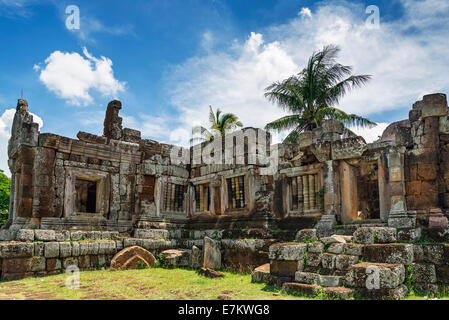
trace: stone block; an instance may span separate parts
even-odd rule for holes
[[[328,288],[323,288],[323,293],[327,296],[332,299],[338,299],[345,300],[349,299],[353,297],[354,290],[349,288],[339,287],[326,287]]]
[[[364,246],[360,244],[351,243],[347,243],[346,245],[345,243],[344,253],[347,255],[361,256],[363,252],[363,248]]]
[[[79,256],[80,254],[80,244],[77,242],[71,242],[72,250],[72,256],[75,257]]]
[[[261,282],[266,283],[269,281],[270,273],[270,264],[268,263],[254,269],[251,275],[252,282]]]
[[[44,242],[34,242],[34,246],[33,255],[36,256],[44,256],[44,250],[45,246]]]
[[[449,283],[449,266],[445,265],[441,265],[443,266],[436,266],[436,272],[437,280],[439,283],[443,283],[445,284]]]
[[[31,272],[32,262],[33,258],[11,258],[9,259],[2,259],[2,273],[24,273]]]
[[[307,244],[303,243],[277,243],[269,247],[269,259],[273,260],[277,259],[282,260],[298,260],[303,259],[305,253],[307,249]]]
[[[399,241],[403,241],[414,242],[418,241],[421,237],[421,228],[411,228],[407,229],[404,229],[398,230],[397,239]]]
[[[320,279],[320,275],[316,273],[306,272],[296,272],[295,275],[295,281],[300,283],[309,284],[314,284],[319,285]]]
[[[401,264],[395,264],[375,263],[363,262],[351,266],[345,276],[347,286],[354,287],[372,289],[386,289],[384,288],[392,289],[401,285],[405,279],[405,267]]]
[[[54,230],[50,230],[36,229],[35,232],[35,239],[38,241],[55,241],[56,237],[55,232]]]
[[[74,266],[78,267],[78,258],[76,257],[70,257],[62,259],[62,266],[65,271],[69,266]]]
[[[327,252],[337,254],[339,254],[343,252],[345,244],[343,243],[332,243],[327,250]]]
[[[415,283],[436,283],[437,280],[436,273],[435,265],[433,264],[414,263],[411,265],[412,271],[412,282]]]
[[[53,271],[60,271],[62,267],[62,264],[60,259],[56,259],[50,258],[52,259],[46,259],[46,267],[48,272]]]
[[[46,269],[46,259],[42,256],[34,256],[31,261],[31,271],[34,272],[38,272],[45,271]]]
[[[323,253],[321,256],[321,263],[324,269],[335,269],[336,256],[335,254],[327,253]]]
[[[316,229],[303,229],[299,231],[298,231],[296,235],[295,240],[299,242],[309,242],[316,241],[318,240],[317,236],[317,232]]]
[[[394,264],[401,264],[410,265],[413,261],[414,256],[413,253],[413,244],[408,244],[397,243],[393,244],[374,244],[365,246],[363,253],[363,258],[370,261],[375,262],[387,263]]]
[[[114,257],[111,262],[111,269],[118,269],[122,270],[127,269],[138,269],[144,267],[155,267],[156,260],[151,252],[148,251],[143,248],[137,246],[133,246],[124,249],[117,253]]]
[[[438,93],[438,94],[425,95],[422,100],[420,105],[421,105],[422,118],[446,116],[448,107],[446,98],[445,94]]]
[[[168,230],[160,229],[138,229],[136,230],[135,231],[135,238],[144,239],[168,239]]]
[[[316,267],[320,266],[321,262],[321,254],[315,253],[308,253],[305,260],[305,265],[308,267]]]
[[[342,276],[324,275],[320,275],[318,284],[323,287],[339,287],[341,286],[343,281],[343,277]]]
[[[87,243],[88,247],[88,255],[97,255],[99,252],[99,242],[95,241],[91,241]]]
[[[44,256],[47,258],[55,258],[59,257],[59,243],[57,242],[46,242],[44,246]]]
[[[399,287],[393,288],[370,289],[366,288],[356,288],[355,291],[359,297],[367,298],[377,300],[399,300],[407,296],[408,290],[405,285],[400,285]]]
[[[444,263],[444,250],[445,244],[417,244],[413,246],[414,258],[414,262],[423,263],[430,263],[439,265]]]
[[[218,243],[214,240],[208,237],[204,237],[204,244],[203,251],[204,255],[203,259],[203,266],[204,268],[215,269],[220,269],[221,267],[221,254],[220,249]]]
[[[348,255],[338,255],[336,258],[335,262],[335,266],[337,270],[346,271],[351,266],[358,263],[360,261],[359,260],[358,256]]]
[[[21,241],[25,241],[30,242],[34,241],[34,230],[30,229],[19,229],[16,235],[16,240]]]
[[[316,285],[303,284],[301,283],[285,282],[287,283],[283,283],[282,288],[283,291],[287,293],[292,293],[290,292],[308,295],[314,295],[318,294],[320,290],[320,286]]]
[[[320,253],[324,251],[324,244],[321,242],[312,242],[307,244],[307,251],[310,253]]]
[[[70,242],[59,242],[59,256],[62,258],[68,257],[72,256],[72,246]]]
[[[59,242],[65,241],[69,241],[70,239],[70,231],[66,230],[62,230],[60,231],[55,231],[55,240]]]
[[[270,265],[270,274],[280,276],[294,277],[295,274],[298,270],[298,263],[297,261],[289,260],[271,260]]]
[[[78,257],[78,265],[80,269],[85,270],[90,269],[90,256],[86,255],[83,255]]]
[[[162,260],[164,263],[173,267],[187,267],[191,264],[190,263],[191,250],[183,249],[170,249],[161,252]]]
[[[190,258],[190,266],[193,268],[201,268],[203,265],[203,254],[202,250],[197,247],[198,246],[193,245],[192,248],[192,250]],[[270,265],[268,264],[267,264],[268,266]]]
[[[4,242],[0,243],[0,258],[18,258],[29,257],[33,256],[34,250],[34,244],[32,243],[20,242]]]
[[[375,227],[374,230],[375,233],[374,236],[375,243],[392,243],[397,241],[396,234],[396,228],[384,227]]]
[[[354,232],[353,237],[354,242],[362,244],[373,244],[374,242],[375,236],[375,232],[373,228],[367,227],[363,227],[359,228]]]

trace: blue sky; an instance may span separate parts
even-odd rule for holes
[[[373,74],[373,81],[363,89],[351,93],[341,103],[341,108],[367,116],[382,124],[373,131],[359,131],[369,139],[378,135],[387,124],[407,117],[412,104],[426,93],[449,92],[449,30],[449,0],[331,1],[277,0],[251,0],[89,1],[0,0],[0,169],[6,170],[6,147],[10,123],[17,100],[21,94],[28,100],[30,110],[43,125],[41,132],[51,132],[71,137],[81,130],[101,135],[105,109],[108,102],[114,98],[121,100],[125,126],[140,129],[144,137],[176,144],[187,144],[191,125],[207,123],[208,105],[238,114],[245,125],[262,127],[270,120],[283,115],[282,111],[267,102],[263,96],[263,89],[273,81],[282,79],[300,70],[312,52],[329,43],[341,45],[341,63],[353,65],[356,73]],[[68,16],[65,12],[68,5],[78,5],[81,19],[80,30],[68,30],[65,23]],[[370,4],[380,8],[380,24],[378,29],[367,29],[365,22],[369,15],[365,11]]]

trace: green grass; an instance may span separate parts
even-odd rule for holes
[[[288,295],[282,292],[277,288],[261,283],[251,283],[251,275],[224,272],[225,278],[210,279],[198,275],[195,270],[181,269],[166,269],[158,267],[149,269],[117,271],[104,270],[80,272],[80,289],[68,289],[65,284],[69,275],[63,274],[45,277],[28,278],[16,281],[0,282],[0,299],[39,299],[43,300],[56,299],[67,299],[71,300],[86,299],[102,300],[107,299],[164,299],[168,300],[193,299],[207,300],[224,299],[266,300],[271,299],[310,299],[310,298]]]

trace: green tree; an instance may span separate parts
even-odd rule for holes
[[[208,129],[202,126],[197,126],[192,129],[192,134],[194,135],[199,133],[201,137],[195,137],[189,140],[192,142],[201,141],[201,142],[213,140],[215,136],[225,136],[226,134],[231,132],[239,127],[242,127],[243,125],[235,114],[229,113],[222,114],[222,111],[218,108],[215,113],[210,105],[209,107],[210,109],[209,114],[209,118],[210,128]]]
[[[6,176],[3,171],[3,170],[0,169],[0,226],[4,224],[8,220],[9,210],[10,193],[11,179]]]
[[[336,60],[340,47],[333,45],[328,45],[318,52],[314,52],[308,61],[307,65],[300,73],[282,81],[275,82],[266,88],[265,97],[269,100],[290,113],[290,114],[267,124],[265,130],[276,130],[280,132],[284,130],[292,130],[285,139],[283,143],[298,143],[299,133],[319,127],[324,119],[334,119],[342,121],[345,126],[345,134],[349,136],[355,135],[347,126],[355,125],[365,127],[371,127],[377,124],[363,117],[353,114],[349,114],[335,107],[346,93],[353,88],[362,86],[371,79],[371,75],[352,75],[352,67],[339,64]]]

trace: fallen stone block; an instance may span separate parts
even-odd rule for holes
[[[251,275],[252,282],[261,282],[266,283],[269,281],[270,275],[270,264],[268,263],[254,269]]]
[[[191,264],[190,263],[191,250],[183,249],[169,249],[171,250],[166,250],[162,252],[161,253],[162,258],[162,262],[167,265],[174,267],[187,267]]]
[[[357,243],[364,244],[373,244],[374,242],[375,236],[375,232],[373,228],[369,227],[361,227],[356,230],[353,235],[353,241]]]
[[[373,262],[376,262],[398,264],[410,265],[413,261],[413,245],[411,244],[393,243],[395,244],[374,244],[365,246],[363,253],[363,258]]]
[[[115,255],[111,262],[111,269],[118,269],[122,270],[127,269],[137,269],[145,267],[154,267],[156,260],[151,252],[148,251],[143,248],[136,246],[132,246],[134,247],[129,247],[122,250]]]
[[[415,244],[413,247],[414,258],[414,262],[432,263],[439,265],[444,263],[444,259],[445,255],[444,253],[445,249],[445,244]]]
[[[190,258],[190,266],[193,268],[199,268],[203,266],[203,253],[201,249],[199,249],[196,245],[192,246],[192,250]]]
[[[408,288],[404,285],[400,285],[399,287],[393,288],[372,289],[372,290],[365,288],[355,288],[355,292],[361,297],[373,299],[378,300],[400,300],[408,295]]]
[[[398,241],[403,241],[414,242],[418,241],[421,237],[422,231],[421,233],[421,228],[411,228],[407,229],[403,229],[398,231],[397,238]]]
[[[335,243],[344,243],[348,242],[345,240],[348,239],[344,236],[340,235],[331,235],[333,236],[325,237],[320,238],[320,241],[326,245],[329,245]]]
[[[327,296],[332,299],[339,299],[344,300],[351,299],[353,296],[354,290],[349,288],[341,287],[327,287],[323,288],[323,293]]]
[[[291,293],[307,295],[317,295],[320,291],[321,287],[317,285],[304,284],[300,283],[288,282],[287,283],[283,283],[282,288],[282,290],[286,293]]]
[[[205,268],[214,269],[220,269],[221,267],[221,252],[218,243],[214,240],[206,236],[204,239],[203,255],[203,265]]]
[[[377,289],[386,289],[384,288],[392,289],[401,285],[405,279],[405,267],[401,264],[372,263],[364,262],[351,266],[345,276],[346,284],[351,287],[366,288],[370,290]]]
[[[204,268],[203,266],[198,272],[199,275],[202,275],[209,278],[222,278],[226,276],[222,273],[209,268]]]
[[[318,285],[322,286],[323,287],[338,287],[342,285],[343,276],[324,275],[320,275],[319,278]]]
[[[295,275],[295,281],[299,283],[310,284],[314,284],[319,285],[320,281],[320,275],[316,273],[308,272],[296,272]]]
[[[307,249],[307,244],[303,243],[277,243],[269,246],[269,259],[274,260],[276,259],[281,260],[298,260],[303,259],[305,253]]]

